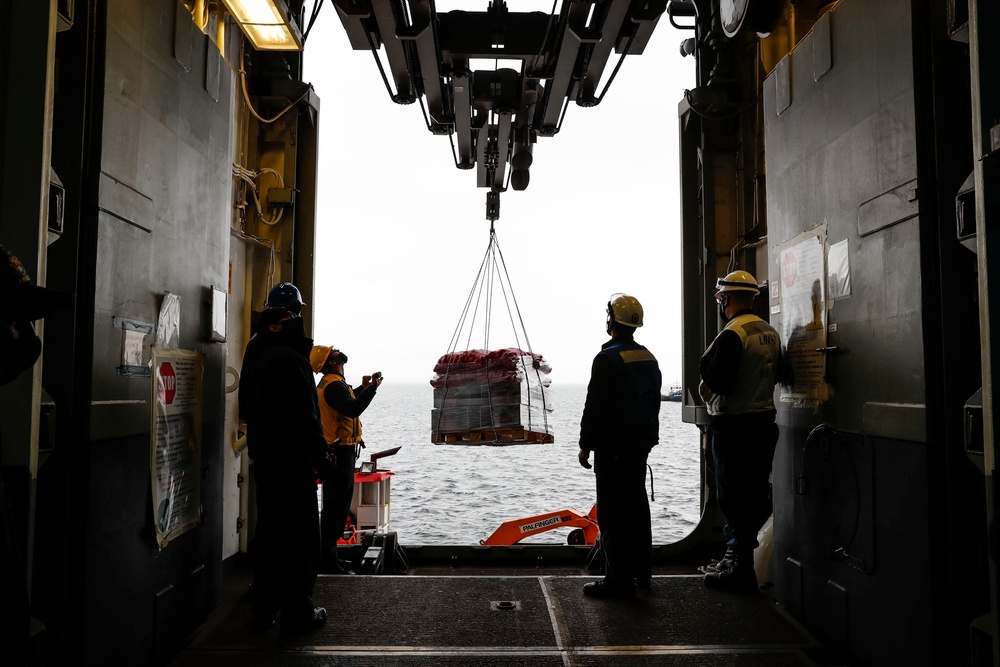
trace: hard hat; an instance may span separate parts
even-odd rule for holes
[[[638,300],[634,297],[619,293],[611,295],[608,305],[608,312],[609,318],[622,325],[635,328],[643,326],[643,310],[641,305]]]
[[[334,362],[346,363],[348,359],[346,354],[335,348],[321,345],[314,345],[310,353],[310,365],[315,373],[320,373],[328,360],[332,359]]]
[[[738,270],[729,273],[723,278],[718,279],[717,284],[717,291],[714,297],[719,298],[723,293],[730,292],[748,292],[759,293],[759,288],[753,275],[746,271]]]
[[[298,288],[293,284],[289,282],[283,282],[274,286],[269,292],[265,304],[265,308],[269,309],[278,308],[287,310],[295,313],[299,313],[302,307],[306,305],[302,300],[301,294]]]
[[[332,347],[321,345],[314,345],[310,353],[310,364],[314,373],[320,373],[333,349]]]

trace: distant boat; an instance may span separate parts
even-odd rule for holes
[[[671,401],[678,402],[682,401],[682,387],[679,385],[672,385],[669,390],[666,394],[661,393],[661,400],[666,401]]]

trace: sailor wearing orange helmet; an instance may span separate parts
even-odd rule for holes
[[[345,574],[350,573],[338,561],[337,542],[343,535],[353,496],[355,465],[360,448],[364,446],[360,416],[370,404],[382,380],[381,371],[364,377],[362,385],[352,389],[345,380],[345,368],[348,358],[341,350],[316,344],[312,349],[310,360],[313,371],[323,375],[317,387],[321,421],[331,457],[336,463],[336,475],[323,483],[323,511],[321,515],[322,548],[323,554],[322,571],[331,574]]]

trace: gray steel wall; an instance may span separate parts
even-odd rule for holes
[[[828,245],[847,239],[851,263],[852,296],[835,301],[827,321],[838,325],[826,344],[841,348],[827,357],[833,395],[816,410],[779,405],[780,439],[774,462],[776,596],[809,625],[822,628],[830,642],[851,648],[852,654],[872,664],[924,664],[931,658],[931,601],[925,591],[930,576],[924,350],[922,323],[920,222],[915,191],[918,176],[911,5],[908,0],[845,0],[818,22],[813,30],[767,78],[764,98],[769,245],[774,263],[779,245],[825,222]],[[804,445],[811,428],[825,421],[842,435]],[[808,477],[809,491],[795,490],[798,477]],[[834,552],[845,545],[856,559],[843,559]]]
[[[114,657],[137,665],[170,648],[200,621],[219,593],[222,538],[222,469],[224,441],[226,352],[224,344],[209,342],[207,298],[211,285],[228,288],[229,276],[234,75],[214,45],[194,25],[180,2],[173,0],[113,0],[108,3],[103,134],[99,202],[89,471],[88,531],[80,538],[86,564],[86,655],[106,655],[109,649],[122,652]],[[178,538],[159,552],[153,535],[150,493],[150,377],[121,376],[122,319],[154,325],[164,293],[180,295],[180,347],[205,354],[202,456],[202,525]]]

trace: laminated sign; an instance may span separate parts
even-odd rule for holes
[[[151,449],[152,502],[157,540],[161,548],[166,546],[172,539],[198,524],[200,516],[201,431],[204,357],[197,352],[177,349],[163,349],[154,347],[152,353],[153,406],[151,431],[152,435]]]
[[[826,381],[826,330],[827,308],[824,246],[825,242],[825,227],[821,226],[796,237],[778,247],[780,306],[779,331],[787,356],[786,361],[793,367],[795,380],[794,387],[781,387],[780,400],[799,407],[815,407],[829,397],[829,387]]]

